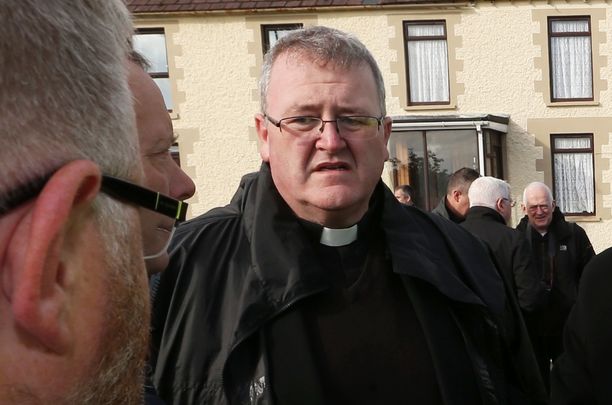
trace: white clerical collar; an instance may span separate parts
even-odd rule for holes
[[[323,227],[320,239],[320,243],[327,246],[334,247],[338,247],[347,245],[351,243],[357,239],[358,231],[358,225],[356,224],[348,228],[335,229]]]

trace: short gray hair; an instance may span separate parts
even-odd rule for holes
[[[126,63],[129,40],[133,31],[129,14],[122,0],[75,1],[71,0],[0,0],[0,7],[0,107],[4,117],[0,122],[0,195],[45,176],[68,162],[79,159],[87,159],[97,163],[102,172],[124,178],[138,178],[140,169],[131,98],[126,79]]]
[[[330,63],[340,68],[347,69],[353,66],[365,63],[369,66],[373,74],[377,90],[381,114],[386,116],[385,93],[384,81],[378,65],[370,52],[361,41],[354,36],[336,29],[322,26],[317,26],[293,31],[278,40],[265,56],[259,85],[261,112],[265,114],[267,107],[267,94],[271,76],[272,65],[281,54],[290,54],[301,57],[312,58],[312,62],[323,65]]]
[[[468,192],[468,196],[470,203],[470,207],[479,206],[487,207],[495,210],[497,201],[501,198],[505,198],[510,199],[510,187],[508,183],[503,180],[494,177],[486,176],[475,179],[471,184]]]

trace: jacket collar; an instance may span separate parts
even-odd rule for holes
[[[470,208],[466,217],[466,221],[477,220],[479,219],[490,220],[506,225],[505,221],[501,214],[495,210],[488,207],[480,206],[474,206]]]
[[[495,312],[500,312],[503,305],[503,286],[486,253],[469,233],[448,220],[428,214],[416,208],[401,205],[381,180],[375,188],[373,201],[380,201],[382,214],[379,221],[383,229],[395,273],[425,280],[449,298],[456,301],[490,307]],[[246,202],[244,214],[244,221],[251,248],[252,266],[263,282],[268,295],[266,299],[272,302],[286,303],[314,289],[323,289],[331,284],[331,276],[320,271],[319,259],[314,253],[313,241],[277,191],[273,183],[268,164],[263,163],[256,180],[244,183]]]

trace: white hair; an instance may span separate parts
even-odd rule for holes
[[[477,206],[484,206],[495,210],[497,202],[500,198],[510,199],[510,187],[508,183],[503,180],[493,177],[485,176],[476,179],[472,182],[468,192],[468,196],[470,203],[470,207]]]
[[[544,190],[547,196],[549,206],[554,201],[552,193],[549,187],[544,183],[536,181],[528,184],[525,188],[523,194],[523,198],[522,200],[524,205],[527,206],[528,202],[527,196],[533,191],[538,190]]]

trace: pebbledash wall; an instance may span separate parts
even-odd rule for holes
[[[258,169],[260,161],[253,117],[259,110],[258,80],[262,59],[261,24],[301,23],[305,26],[326,25],[353,33],[362,40],[375,56],[385,77],[388,114],[392,116],[500,113],[510,115],[510,121],[505,139],[505,179],[511,184],[515,198],[520,199],[524,186],[535,179],[552,185],[550,133],[593,133],[596,189],[596,216],[568,218],[584,226],[598,253],[612,244],[612,234],[609,230],[612,220],[612,87],[608,83],[611,78],[612,10],[608,1],[548,1],[477,2],[425,8],[406,7],[355,9],[345,11],[341,8],[298,11],[243,13],[135,14],[135,23],[138,28],[165,28],[174,109],[172,114],[175,131],[178,135],[182,167],[195,181],[198,191],[191,200],[190,217],[196,216],[215,206],[227,204],[233,194],[242,175]],[[547,17],[564,15],[591,16],[594,101],[551,104],[549,86]],[[446,20],[451,100],[450,106],[414,107],[407,104],[402,20]],[[523,216],[518,203],[514,210],[514,223]]]

